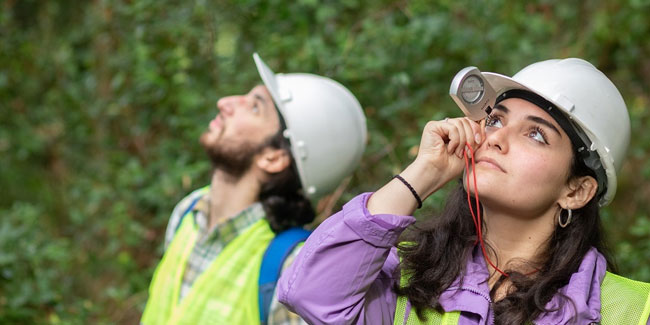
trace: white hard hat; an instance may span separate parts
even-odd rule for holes
[[[365,116],[359,103],[350,91],[334,80],[316,75],[303,73],[275,74],[262,60],[257,53],[253,55],[258,71],[286,124],[284,134],[291,142],[291,149],[305,194],[313,200],[331,191],[356,168],[365,149],[367,132]]]
[[[626,105],[618,89],[604,74],[587,61],[575,58],[559,60],[550,60],[538,62],[525,67],[511,78],[500,74],[486,72],[482,73],[498,95],[513,89],[520,89],[532,92],[542,97],[561,110],[575,126],[576,131],[587,147],[587,154],[592,154],[595,159],[586,162],[588,166],[595,170],[598,180],[601,206],[609,204],[616,194],[617,182],[616,172],[621,168],[629,143],[630,133],[630,123]]]

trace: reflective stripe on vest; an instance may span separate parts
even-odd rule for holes
[[[646,325],[650,314],[650,283],[646,283],[632,280],[607,272],[601,286],[601,320],[600,324],[605,325],[631,324]],[[408,299],[404,296],[399,296],[397,302],[394,321],[394,324],[399,324],[414,325],[418,324],[437,325],[448,325],[457,324],[461,313],[458,311],[440,313],[433,309],[427,309],[424,314],[427,316],[427,322],[420,321],[415,312],[414,308],[411,308],[409,315],[405,315]],[[400,282],[404,286],[406,277],[402,276]]]
[[[259,220],[228,244],[205,271],[199,276],[186,296],[179,302],[180,289],[187,261],[196,241],[198,232],[193,217],[183,219],[181,226],[156,270],[149,291],[149,298],[142,319],[142,324],[259,324],[258,295],[257,285],[263,254],[274,235],[265,219]]]

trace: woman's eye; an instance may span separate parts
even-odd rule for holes
[[[259,109],[257,105],[254,105],[252,108],[253,113],[257,113],[255,114],[259,113],[260,110]]]
[[[533,129],[535,130],[531,130],[529,134],[529,137],[539,142],[547,144],[549,143],[547,142],[543,132],[539,129]]]
[[[489,127],[501,127],[502,125],[500,118],[497,116],[491,116],[493,115],[486,117],[486,122],[485,124],[486,128]]]

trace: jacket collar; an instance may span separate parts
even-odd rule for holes
[[[535,324],[551,325],[572,323],[585,324],[600,321],[600,286],[606,272],[606,260],[595,248],[591,248],[585,255],[577,272],[572,275],[568,284],[559,289],[559,293],[554,296],[546,306],[549,312],[544,312],[536,319]],[[492,324],[494,316],[490,307],[491,301],[487,280],[489,275],[484,259],[479,247],[476,245],[466,266],[465,275],[462,282],[458,279],[446,290],[441,294],[439,302],[445,311],[460,311],[475,314],[468,318],[480,317],[479,324]],[[573,303],[563,303],[562,295],[570,299]]]

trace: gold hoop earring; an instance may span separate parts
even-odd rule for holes
[[[568,225],[570,224],[572,217],[572,210],[570,209],[566,209],[567,211],[567,218],[565,222],[562,222],[562,212],[561,210],[558,216],[558,223],[560,227],[564,228]]]

